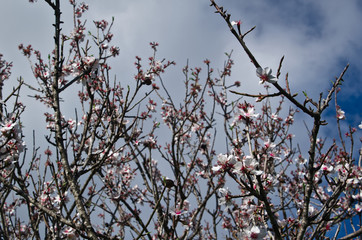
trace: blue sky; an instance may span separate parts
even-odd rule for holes
[[[302,91],[307,91],[310,96],[317,97],[321,91],[326,91],[335,77],[339,75],[347,63],[350,64],[339,98],[339,104],[346,113],[347,120],[342,122],[344,130],[349,124],[356,128],[362,119],[361,94],[362,74],[362,2],[358,0],[341,1],[337,0],[297,0],[293,1],[273,0],[244,1],[240,0],[220,0],[216,1],[232,14],[231,20],[239,20],[243,22],[241,28],[244,32],[256,25],[256,29],[246,37],[247,44],[263,67],[271,67],[275,73],[281,56],[285,56],[282,72],[282,77],[288,72],[292,92],[299,92],[299,99],[303,99]],[[115,16],[113,32],[115,36],[113,43],[120,47],[120,57],[114,60],[113,70],[118,79],[132,80],[135,69],[133,63],[136,55],[145,59],[152,53],[148,43],[152,41],[160,42],[159,57],[177,61],[177,66],[163,77],[171,86],[182,79],[182,68],[189,58],[190,66],[202,66],[205,58],[210,59],[214,68],[221,68],[225,59],[224,53],[233,50],[235,64],[232,74],[233,81],[241,80],[241,92],[257,93],[264,90],[258,83],[254,68],[220,16],[215,14],[208,1],[182,0],[134,0],[130,1],[120,0],[89,0],[90,11],[84,15],[88,19],[88,26],[92,28],[92,20],[110,19]],[[28,62],[16,48],[20,43],[31,44],[46,56],[53,47],[52,26],[53,16],[49,8],[40,0],[35,4],[30,4],[25,0],[1,0],[0,11],[0,26],[1,32],[0,51],[8,61],[12,61],[14,65],[12,79],[7,81],[8,92],[14,79],[22,76],[26,82],[34,83]],[[25,113],[23,120],[43,118],[43,110],[30,103]],[[331,123],[321,131],[328,137],[335,137],[335,112],[329,111],[325,116]],[[63,18],[65,22],[64,32],[71,32],[71,14],[68,2],[64,0]],[[32,128],[38,127],[39,121],[30,121],[26,132],[31,135]],[[23,102],[32,103],[25,90]],[[305,131],[303,127],[295,130],[297,136]],[[358,130],[357,139],[361,137],[362,130]],[[357,148],[361,147],[357,140]]]

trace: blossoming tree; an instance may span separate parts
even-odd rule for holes
[[[20,50],[28,60],[38,84],[34,86],[21,79],[8,96],[2,96],[3,82],[10,77],[12,64],[0,58],[0,119],[1,123],[0,148],[0,191],[1,213],[0,235],[5,239],[221,239],[313,239],[338,238],[344,232],[342,239],[350,239],[362,235],[353,219],[361,218],[361,179],[361,153],[357,162],[353,149],[355,128],[351,128],[347,134],[329,145],[320,136],[319,131],[326,123],[322,115],[337,94],[348,66],[342,72],[324,98],[314,100],[306,96],[303,102],[298,101],[289,88],[288,77],[284,88],[280,82],[282,59],[274,77],[270,68],[262,68],[243,40],[252,30],[242,33],[239,21],[231,21],[228,13],[213,0],[210,4],[225,21],[256,69],[256,77],[266,88],[265,94],[242,93],[234,89],[240,86],[239,82],[228,84],[233,64],[231,54],[227,54],[225,65],[219,74],[215,74],[210,61],[205,59],[205,80],[200,67],[183,67],[184,81],[184,97],[179,103],[164,83],[162,73],[176,63],[158,58],[156,42],[150,44],[154,53],[145,63],[140,56],[135,59],[135,77],[129,84],[113,80],[109,59],[119,55],[120,49],[111,45],[113,20],[93,21],[96,32],[86,36],[87,26],[82,14],[88,10],[88,5],[70,0],[74,17],[74,29],[70,34],[62,31],[60,0],[44,0],[54,12],[54,49],[47,59],[31,46],[19,45]],[[25,146],[22,130],[24,119],[21,115],[26,109],[19,99],[23,87],[31,88],[34,98],[50,110],[44,114],[47,146]],[[309,134],[309,150],[303,153],[294,143],[293,134],[288,132],[298,111],[313,119],[313,127]],[[68,102],[61,97],[68,91],[77,91],[78,103],[74,116],[63,115]],[[344,119],[344,112],[336,105],[337,124]],[[286,103],[294,105],[288,112],[281,111]],[[260,102],[261,109],[251,103],[250,98]],[[272,99],[278,98],[279,103],[273,108]],[[220,138],[225,139],[224,147],[220,149]],[[349,231],[342,229],[348,224]]]

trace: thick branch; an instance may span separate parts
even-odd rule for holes
[[[67,150],[65,146],[65,139],[63,138],[63,134],[62,117],[60,105],[60,100],[58,84],[62,69],[61,68],[62,61],[60,58],[60,38],[61,30],[60,26],[61,22],[60,0],[56,0],[54,12],[55,16],[55,22],[54,26],[55,30],[55,34],[54,38],[55,44],[55,54],[54,58],[55,66],[55,75],[53,79],[52,88],[52,94],[53,106],[55,121],[55,136],[56,144],[60,154],[62,164],[63,164],[66,179],[69,184],[72,193],[74,197],[76,203],[77,209],[84,222],[86,232],[91,239],[97,239],[95,232],[92,227],[89,215],[87,214],[80,194],[80,190],[75,177],[71,170],[68,159]]]

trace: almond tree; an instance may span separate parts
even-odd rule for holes
[[[326,123],[321,116],[333,99],[337,102],[337,94],[348,65],[334,82],[326,97],[314,101],[306,95],[303,103],[290,91],[287,75],[284,88],[279,83],[283,58],[274,77],[270,68],[262,68],[244,42],[245,36],[253,30],[241,33],[241,21],[230,21],[230,15],[212,0],[211,4],[222,17],[256,68],[256,77],[265,88],[265,94],[242,93],[234,89],[240,86],[239,82],[228,84],[233,64],[232,53],[226,55],[225,64],[216,75],[210,61],[206,59],[201,67],[184,66],[184,93],[181,101],[176,98],[161,75],[176,63],[157,57],[157,42],[149,43],[153,54],[144,62],[141,57],[135,57],[135,79],[118,81],[112,74],[108,59],[119,56],[120,48],[112,45],[112,27],[114,19],[93,21],[95,32],[85,33],[91,28],[84,18],[89,5],[71,0],[67,3],[73,7],[73,31],[69,33],[62,32],[61,0],[44,0],[54,12],[54,49],[46,59],[30,45],[19,44],[19,49],[29,61],[38,86],[32,86],[22,78],[6,98],[1,95],[0,116],[1,124],[0,151],[1,168],[0,185],[1,215],[0,235],[8,239],[212,239],[226,238],[249,239],[310,239],[337,238],[345,223],[361,212],[361,156],[357,164],[353,156],[354,128],[328,146],[318,132]],[[33,97],[50,110],[45,113],[47,146],[25,146],[22,125],[21,113],[26,109],[19,99],[20,89],[25,86],[33,90]],[[308,153],[303,153],[293,141],[293,134],[289,132],[298,111],[313,119]],[[73,116],[64,116],[70,102],[62,98],[66,92],[78,92],[78,102],[70,104],[76,108]],[[10,75],[11,65],[0,57],[1,88]],[[341,239],[348,239],[361,235],[361,230],[355,229],[353,233]],[[337,123],[344,119],[344,112],[337,107]],[[295,105],[284,113],[285,102]],[[256,98],[260,103],[253,105],[250,100]],[[274,108],[273,99],[278,98],[279,102]],[[347,149],[347,139],[352,149]]]
[[[263,106],[263,117],[253,114],[254,108],[248,104],[240,105],[240,115],[236,116],[236,122],[242,121],[247,139],[248,151],[241,154],[233,152],[231,159],[237,158],[227,172],[239,185],[244,195],[251,196],[249,200],[241,197],[249,218],[250,213],[250,204],[256,210],[252,212],[255,219],[250,225],[250,219],[245,226],[243,219],[239,220],[240,215],[246,214],[238,208],[233,213],[234,225],[232,230],[237,229],[239,235],[245,238],[268,237],[278,239],[284,238],[297,239],[321,239],[334,236],[328,232],[335,232],[334,239],[338,236],[341,226],[349,219],[361,212],[360,204],[361,154],[357,163],[353,157],[353,135],[357,129],[351,128],[346,134],[347,139],[343,139],[339,125],[339,120],[344,119],[344,113],[337,105],[337,94],[348,66],[348,64],[337,79],[333,83],[325,98],[322,92],[318,100],[310,99],[306,93],[304,102],[299,102],[289,88],[288,74],[285,78],[285,88],[281,87],[277,81],[281,73],[282,58],[275,77],[270,68],[262,68],[243,40],[254,28],[244,33],[241,32],[240,21],[230,21],[231,15],[214,1],[210,0],[211,4],[225,21],[256,69],[256,74],[260,79],[260,83],[266,83],[276,89],[276,93],[256,96],[260,100],[267,98],[279,96],[291,102],[295,107],[297,111],[301,111],[313,119],[312,131],[308,131],[310,140],[308,152],[304,155],[291,147],[290,134],[283,138],[284,132],[293,121],[294,110],[290,110],[289,116],[282,122],[278,115],[279,107],[274,114],[267,101]],[[338,129],[340,136],[340,147],[336,141],[330,146],[325,146],[325,141],[321,140],[319,133],[321,127],[328,123],[321,117],[332,100],[335,94]],[[356,231],[341,239],[348,239],[361,235],[362,231],[353,229]],[[293,163],[291,156],[298,153],[296,169],[291,168]],[[228,192],[224,198],[230,200],[235,197]],[[345,141],[351,141],[351,149],[347,149]],[[249,94],[236,93],[246,96],[253,96]],[[332,228],[337,225],[337,230]]]

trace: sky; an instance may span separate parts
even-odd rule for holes
[[[256,30],[249,34],[245,41],[263,67],[271,67],[275,72],[281,57],[285,56],[282,72],[282,77],[288,72],[292,91],[299,93],[299,100],[303,97],[302,91],[306,91],[310,97],[318,97],[321,91],[326,91],[330,85],[330,81],[340,74],[346,64],[350,64],[339,100],[339,104],[346,113],[347,119],[344,123],[356,127],[362,119],[361,115],[362,107],[355,103],[362,102],[360,87],[362,80],[361,76],[362,66],[362,32],[359,27],[362,20],[362,3],[357,0],[344,1],[332,0],[315,1],[311,0],[284,1],[278,0],[269,1],[263,0],[257,1],[219,0],[218,4],[224,6],[232,16],[231,20],[241,20],[243,33],[256,25]],[[92,27],[92,20],[111,19],[115,17],[113,32],[115,36],[113,43],[120,47],[121,51],[120,57],[114,60],[115,64],[114,73],[118,79],[131,79],[135,72],[133,63],[136,55],[145,59],[152,53],[148,43],[154,40],[160,44],[158,56],[176,61],[177,65],[171,73],[169,82],[183,76],[181,70],[188,60],[191,66],[203,66],[203,60],[207,58],[214,64],[214,69],[221,69],[226,58],[224,53],[232,50],[235,64],[231,78],[242,82],[241,90],[256,93],[262,91],[255,74],[255,70],[220,16],[214,13],[214,9],[209,6],[209,1],[179,0],[140,0],[128,1],[110,0],[104,1],[88,0],[90,10],[84,15],[88,20],[88,27]],[[53,48],[52,31],[53,16],[48,6],[40,0],[35,4],[31,4],[26,1],[1,0],[0,27],[2,34],[0,41],[0,53],[4,54],[4,58],[13,62],[13,80],[21,76],[28,82],[34,82],[28,62],[16,47],[21,43],[30,44],[46,56]],[[71,11],[68,1],[63,0],[63,30],[70,33],[72,24]],[[335,112],[326,113],[326,117],[334,120]],[[33,111],[28,111],[33,115]]]
[[[341,1],[337,0],[296,0],[292,1],[276,0],[215,0],[231,13],[231,20],[242,20],[241,30],[244,32],[256,25],[256,29],[246,37],[245,41],[261,65],[273,69],[275,74],[281,57],[285,56],[281,76],[289,75],[291,90],[299,93],[298,99],[303,99],[302,91],[306,91],[309,96],[317,98],[322,90],[325,95],[335,77],[339,75],[349,62],[350,66],[344,78],[344,83],[338,98],[339,104],[346,113],[346,120],[341,123],[344,130],[349,125],[356,128],[362,121],[361,93],[362,73],[362,2],[358,0]],[[120,46],[120,56],[114,60],[113,73],[125,81],[132,79],[135,73],[134,62],[136,54],[146,60],[152,53],[148,43],[154,41],[159,43],[158,57],[176,61],[176,65],[163,79],[172,87],[182,80],[182,68],[188,60],[191,66],[203,66],[203,59],[209,59],[215,69],[221,69],[226,58],[224,53],[233,50],[234,65],[231,80],[241,82],[240,92],[258,93],[264,91],[255,74],[255,69],[222,19],[214,10],[206,0],[134,0],[130,1],[120,0],[88,0],[89,10],[84,16],[88,19],[87,26],[92,27],[92,20],[111,19],[115,17],[113,32],[114,36],[113,44]],[[32,5],[26,0],[0,0],[0,51],[5,59],[14,63],[12,78],[6,84],[5,91],[9,91],[16,78],[22,76],[27,83],[35,83],[28,61],[17,48],[20,43],[26,45],[30,44],[46,56],[53,47],[52,31],[53,15],[50,8],[41,0]],[[39,109],[27,95],[26,90],[22,97],[24,103],[30,103],[24,115],[23,121],[43,118],[44,109]],[[332,138],[336,136],[335,115],[333,108],[323,116],[331,123],[322,129],[322,134]],[[62,0],[64,28],[65,33],[71,31],[72,16],[68,1]],[[29,134],[40,123],[32,120],[25,131]],[[361,137],[362,130],[357,130],[357,140]],[[295,133],[305,132],[304,128],[298,128]]]

